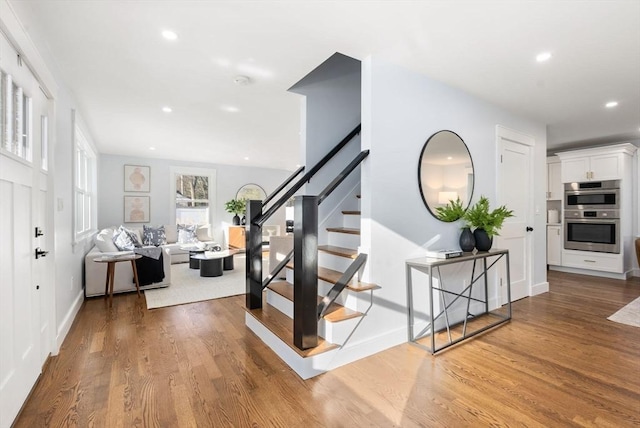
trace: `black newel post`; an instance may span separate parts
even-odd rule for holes
[[[296,196],[294,206],[294,336],[294,345],[300,349],[307,349],[317,346],[318,340],[317,298],[318,294],[318,196]]]
[[[259,200],[249,200],[246,205],[246,217],[249,219],[245,234],[246,238],[246,306],[249,309],[262,308],[262,235],[261,226],[254,224],[254,220],[262,215],[262,202]]]

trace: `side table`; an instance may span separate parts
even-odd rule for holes
[[[126,254],[128,255],[114,256],[102,256],[94,258],[93,261],[99,263],[107,263],[107,270],[105,288],[105,299],[108,295],[110,304],[112,304],[114,284],[115,266],[117,262],[121,262],[130,261],[131,263],[136,288],[139,298],[140,296],[140,288],[135,260],[142,258],[142,256],[137,254]]]

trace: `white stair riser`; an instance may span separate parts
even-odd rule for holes
[[[353,261],[353,259],[334,255],[332,254],[321,251],[319,251],[318,256],[318,266],[319,266],[342,272],[346,271],[350,265]]]
[[[318,335],[331,343],[342,344],[354,329],[360,317],[337,322],[329,322],[324,319],[321,319],[318,324]],[[267,290],[267,303],[290,318],[293,318],[293,302],[270,290]]]
[[[343,227],[350,228],[355,228],[360,229],[361,225],[360,218],[361,220],[361,215],[343,215]]]
[[[330,343],[341,345],[345,343],[348,338],[356,328],[358,323],[361,321],[362,317],[358,317],[334,323],[321,320],[318,327],[318,334]]]
[[[331,245],[355,249],[359,247],[360,243],[360,235],[351,234],[334,232],[328,232],[328,244]]]

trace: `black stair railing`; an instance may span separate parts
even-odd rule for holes
[[[360,253],[357,257],[350,265],[340,278],[317,306],[317,316],[318,320],[324,316],[331,305],[351,281],[356,273],[363,267],[367,259],[367,254]]]
[[[303,171],[304,167],[298,169],[291,176],[263,201],[247,201],[246,214],[248,221],[248,229],[246,235],[246,305],[248,309],[262,308],[262,292],[263,288],[262,275],[262,225],[278,210],[307,182],[349,142],[362,131],[360,123],[346,136],[326,155],[312,168],[294,184],[275,202],[264,212],[265,206]],[[276,275],[269,273],[272,278]]]
[[[325,308],[319,309],[317,301],[318,295],[318,207],[346,178],[369,155],[369,151],[365,150],[358,154],[350,164],[317,196],[296,196],[294,204],[294,316],[294,345],[301,349],[306,349],[316,347],[318,343],[318,312],[326,312]],[[331,289],[338,293],[329,298],[328,304],[332,303],[356,272],[363,265],[360,264],[340,286]],[[365,257],[357,261],[362,264],[366,260],[366,255]]]

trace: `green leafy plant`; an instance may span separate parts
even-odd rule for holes
[[[444,206],[435,208],[436,213],[436,217],[440,220],[444,222],[453,222],[464,217],[465,210],[459,196],[456,201],[451,200]]]
[[[233,199],[226,202],[225,203],[225,210],[230,213],[236,214],[237,215],[242,214],[245,212],[246,208],[246,200],[244,199]]]
[[[478,202],[472,206],[469,207],[464,214],[463,219],[472,227],[479,229],[484,229],[489,237],[499,235],[499,231],[502,227],[503,223],[506,218],[513,217],[513,211],[508,209],[503,205],[490,212],[489,201],[485,196],[481,196]]]

